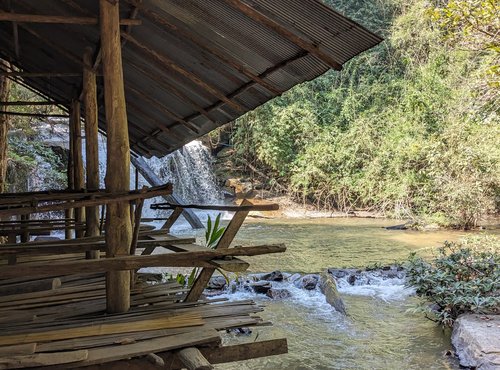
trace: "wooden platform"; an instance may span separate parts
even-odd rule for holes
[[[256,314],[263,309],[251,301],[230,302],[225,300],[207,300],[202,297],[203,290],[215,269],[236,272],[245,271],[250,265],[237,257],[283,252],[287,249],[282,244],[270,245],[229,247],[250,210],[257,209],[268,210],[277,206],[266,204],[257,205],[246,201],[240,206],[230,207],[236,212],[213,249],[196,245],[194,237],[177,237],[168,233],[184,208],[196,206],[168,205],[172,212],[161,229],[156,230],[140,225],[142,206],[135,206],[133,239],[129,254],[112,256],[107,254],[106,235],[101,235],[62,240],[51,237],[47,240],[23,242],[30,235],[61,229],[66,230],[85,226],[84,222],[77,222],[73,219],[60,219],[49,221],[24,219],[0,222],[0,235],[8,235],[11,243],[0,245],[0,369],[15,368],[71,369],[80,368],[113,369],[135,368],[192,369],[212,369],[212,364],[287,353],[286,339],[223,347],[218,331],[264,324]],[[188,289],[175,282],[165,282],[161,278],[152,283],[145,280],[136,271],[143,267],[200,267],[195,283]],[[109,314],[109,276],[112,271],[123,271],[133,278],[130,285],[130,311]],[[27,199],[36,203],[39,196],[45,200],[51,197],[53,204],[49,207],[66,208],[68,193],[46,194],[27,195]],[[29,207],[46,210],[45,204],[34,206],[29,201],[21,202],[19,207],[6,196],[4,211],[20,215]],[[125,193],[119,197],[145,197],[170,187],[166,186],[146,191]],[[77,199],[70,203],[95,202],[95,198],[77,193]],[[114,202],[116,198],[100,194],[100,201]],[[88,259],[87,252],[92,252],[101,257]],[[21,236],[21,243],[16,243],[17,236]],[[162,249],[160,253],[153,253],[157,248]]]
[[[227,352],[221,350],[221,341],[218,331],[233,328],[261,325],[263,320],[255,315],[263,309],[251,301],[228,302],[223,300],[217,300],[180,303],[187,291],[174,282],[161,283],[152,285],[140,281],[131,291],[131,311],[121,314],[106,314],[104,276],[98,273],[71,277],[58,277],[62,282],[57,288],[28,293],[3,295],[0,299],[0,368],[20,368],[41,367],[49,369],[71,369],[92,365],[109,364],[101,368],[117,367],[119,363],[108,363],[131,358],[139,358],[154,353],[170,359],[171,367],[163,368],[177,368],[181,365],[172,351],[188,347],[219,349],[230,361],[234,356],[234,348]],[[259,355],[284,353],[287,344],[281,340],[268,342]],[[154,368],[154,363],[138,360],[144,368]],[[4,280],[0,284],[1,289],[16,282]],[[218,361],[223,361],[223,355]]]

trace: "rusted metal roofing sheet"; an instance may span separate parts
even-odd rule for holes
[[[163,156],[215,128],[233,120],[298,84],[315,78],[328,70],[332,64],[341,65],[353,57],[380,42],[381,38],[326,6],[317,0],[120,0],[121,17],[141,19],[141,26],[122,26],[124,72],[131,150],[145,156]],[[17,67],[26,72],[78,72],[82,70],[82,55],[85,48],[91,46],[97,57],[99,50],[99,27],[86,25],[17,23],[20,55],[16,55],[12,22],[0,22],[0,51],[3,57],[14,62]],[[15,0],[9,7],[6,1],[0,0],[1,10],[30,14],[98,17],[98,0]],[[81,93],[81,77],[24,78],[25,82],[52,100],[68,102]],[[104,112],[101,108],[100,129],[106,130]],[[99,99],[103,105],[102,78],[97,78],[101,93]]]

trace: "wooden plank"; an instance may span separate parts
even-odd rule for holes
[[[144,199],[171,194],[172,190],[172,184],[166,184],[166,185],[150,188],[146,191],[140,192],[136,191],[120,192],[104,194],[99,194],[83,193],[83,195],[75,198],[80,199],[74,201],[73,203],[69,203],[69,199],[63,203],[59,198],[54,196],[55,199],[38,199],[39,202],[61,201],[60,203],[38,206],[32,206],[14,205],[6,208],[0,209],[0,216],[7,216],[34,213],[57,211],[65,210],[75,207],[85,207],[99,205],[106,205],[135,200],[140,199]],[[127,206],[127,214],[128,212],[128,204]],[[87,199],[81,199],[82,198],[89,198]]]
[[[61,280],[58,278],[50,278],[46,279],[39,279],[27,282],[15,284],[5,285],[1,285],[0,281],[0,296],[3,296],[15,294],[28,293],[40,291],[52,290],[61,287]]]
[[[265,203],[246,205],[233,206],[223,205],[212,205],[190,204],[178,204],[172,203],[166,202],[168,203],[157,203],[151,205],[151,209],[166,209],[187,208],[192,208],[206,210],[233,211],[231,212],[248,211],[271,211],[279,209],[279,205],[274,203]]]
[[[206,359],[212,364],[217,364],[233,362],[284,354],[288,353],[287,340],[284,338],[270,340],[210,348],[199,347],[199,349]],[[143,359],[131,359],[127,360],[123,360],[101,365],[96,365],[85,368],[88,370],[121,370],[125,369],[132,370],[148,370],[159,369],[154,365],[149,363]],[[177,358],[174,352],[167,352],[157,353],[164,361],[166,365],[165,370],[181,370],[185,365]]]
[[[25,263],[14,266],[5,266],[0,269],[0,279],[14,278],[21,276],[28,276],[36,277],[73,274],[97,272],[128,270],[137,269],[143,267],[162,267],[166,266],[187,267],[208,267],[212,274],[216,269],[211,267],[210,260],[222,258],[226,256],[248,256],[273,253],[280,253],[286,251],[286,247],[282,244],[234,248],[223,248],[220,250],[211,250],[191,252],[184,252],[144,256],[123,256],[111,257],[100,260],[82,260],[57,262],[56,261],[48,265],[45,263]]]
[[[51,353],[40,353],[29,355],[25,355],[5,357],[0,357],[0,369],[12,369],[32,367],[46,366],[63,364],[74,363],[86,360],[88,357],[88,350],[78,350],[76,351],[70,351]]]
[[[91,17],[75,17],[51,15],[25,14],[18,13],[14,13],[0,12],[0,21],[5,21],[29,23],[37,23],[60,24],[92,25],[99,25],[99,19]],[[120,19],[119,21],[120,25],[133,26],[141,25],[142,21],[139,19]]]
[[[204,322],[198,314],[180,314],[167,317],[131,322],[93,325],[72,328],[48,330],[43,332],[36,332],[32,333],[28,332],[19,334],[4,335],[0,336],[0,346],[38,342],[42,342],[73,338],[77,337],[79,338],[99,335],[125,333],[131,333],[158,329],[177,328],[195,326],[201,326]]]
[[[34,354],[37,347],[37,343],[29,343],[25,344],[17,345],[11,346],[4,346],[0,347],[0,356],[25,355]]]
[[[76,363],[72,366],[86,366],[98,364],[105,364],[106,367],[110,362],[132,357],[142,356],[147,354],[167,351],[188,346],[199,345],[210,345],[214,346],[220,343],[220,338],[218,334],[215,330],[203,330],[201,331],[184,333],[165,337],[162,337],[130,344],[110,346],[88,350],[89,354],[87,359],[79,363]],[[61,369],[70,367],[65,365],[47,369]]]

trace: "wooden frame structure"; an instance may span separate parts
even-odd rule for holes
[[[0,101],[0,114],[69,117],[68,189],[64,190],[0,195],[0,217],[19,217],[15,220],[0,220],[0,234],[9,238],[0,248],[0,368],[121,368],[123,359],[140,357],[132,366],[155,368],[144,356],[166,368],[210,369],[213,364],[287,352],[285,339],[222,348],[217,330],[264,324],[255,314],[262,309],[250,301],[217,303],[203,299],[201,294],[216,268],[239,272],[249,268],[240,256],[284,252],[283,244],[229,248],[250,210],[276,210],[276,206],[245,202],[238,207],[218,207],[214,209],[236,211],[214,251],[195,245],[192,238],[175,238],[167,233],[181,214],[201,205],[157,204],[155,209],[173,209],[162,230],[150,230],[140,225],[144,199],[172,194],[170,184],[130,192],[130,155],[163,156],[215,128],[233,120],[296,85],[314,78],[332,68],[339,70],[347,60],[380,42],[381,38],[315,0],[236,0],[206,1],[108,0],[43,2],[22,0],[0,5],[0,58],[10,61],[11,69],[1,63],[0,73],[45,97],[43,102]],[[175,283],[147,284],[136,270],[148,266],[201,267],[201,272],[189,291]],[[98,130],[106,134],[107,150],[105,189],[99,189]],[[16,112],[14,106],[56,105],[67,113],[51,115]],[[64,218],[44,222],[30,218],[33,213],[64,211]],[[64,229],[66,240],[55,240],[44,234]],[[82,157],[82,117],[84,122],[86,163]],[[30,235],[39,235],[47,240],[30,241]],[[152,254],[156,248],[163,248],[164,254]]]

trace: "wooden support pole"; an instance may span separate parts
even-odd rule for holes
[[[88,190],[99,190],[99,165],[98,142],[98,108],[97,97],[96,76],[94,72],[90,70],[92,63],[92,56],[93,52],[91,48],[87,48],[83,58],[84,62],[89,68],[83,70],[83,98],[85,113],[86,175],[86,186]],[[86,236],[96,236],[100,235],[99,224],[99,206],[92,206],[85,209],[86,223]],[[89,251],[85,253],[87,259],[98,259],[100,255],[99,251]]]
[[[119,11],[119,2],[115,0],[113,4],[106,0],[100,0],[100,16],[102,60],[104,76],[104,89],[107,135],[107,155],[106,190],[110,192],[128,191],[130,187],[130,152],[123,75],[120,36]],[[128,202],[108,204],[106,223],[106,229],[107,257],[111,257],[129,255],[130,247],[132,240],[132,232]],[[107,273],[106,286],[107,308],[108,312],[113,313],[126,312],[130,307],[130,271],[111,271]]]
[[[69,148],[68,152],[67,173],[67,186],[68,190],[74,190],[74,135],[73,133],[74,127],[70,121],[69,126]],[[65,217],[67,220],[67,226],[69,226],[71,221],[74,217],[74,208],[66,208],[65,211]],[[74,236],[74,230],[68,227],[67,227],[65,231],[65,239],[72,239]],[[73,107],[71,104],[70,106],[72,109]],[[70,114],[70,118],[73,116]]]
[[[70,123],[72,127],[71,132],[73,136],[72,156],[73,158],[73,174],[74,178],[73,183],[73,188],[76,190],[80,190],[84,188],[84,176],[83,167],[82,146],[81,125],[80,106],[80,102],[76,99],[71,102]],[[84,220],[84,207],[75,208],[75,221],[81,224]],[[75,233],[77,238],[80,238],[84,236],[84,230],[77,229]]]

